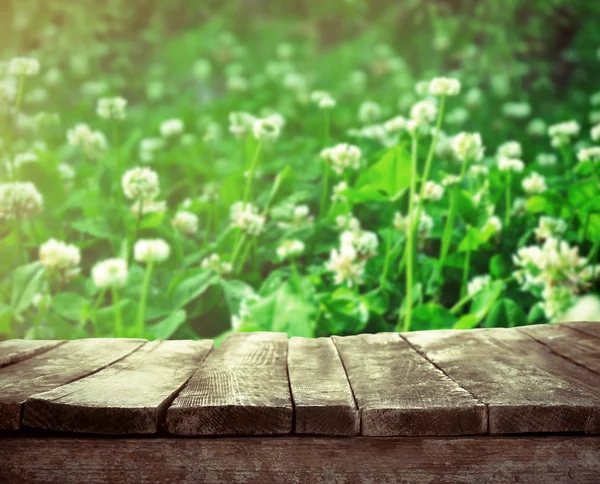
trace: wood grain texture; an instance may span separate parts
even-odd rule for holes
[[[145,342],[141,340],[119,340],[86,339],[71,341],[26,360],[5,367],[0,370],[0,429],[7,430],[17,430],[20,426],[22,404],[26,399],[35,394],[51,390],[91,374],[126,356],[140,347]]]
[[[395,333],[380,333],[382,334],[339,337],[333,337],[346,370],[362,419],[362,436],[408,436],[481,434],[487,431],[486,407],[474,398],[420,355]]]
[[[293,410],[287,373],[287,335],[282,333],[234,333],[227,337],[221,346],[212,352],[167,410],[166,427],[170,433],[178,435],[254,435],[285,434],[291,432]]]
[[[228,438],[129,439],[69,438],[0,438],[0,482],[10,484],[56,484],[143,483],[264,484],[269,483],[352,484],[445,483],[481,484],[530,483],[600,483],[600,437],[573,436],[489,437],[409,438],[318,438],[314,437]]]
[[[213,347],[212,341],[159,341],[148,343],[135,352],[116,363],[90,376],[52,390],[32,396],[25,402],[22,421],[24,425],[52,430],[104,434],[155,434],[166,409],[178,391],[198,368]]]
[[[0,341],[0,368],[22,361],[31,357],[42,353],[60,345],[66,343],[63,341],[39,340],[31,340],[13,339],[13,340]]]
[[[489,429],[491,434],[545,432],[568,432],[583,431],[595,433],[600,429],[600,395],[598,391],[598,376],[585,369],[557,356],[549,349],[521,332],[511,329],[480,329],[471,331],[449,330],[408,333],[402,335],[429,359],[459,384],[488,405]]]
[[[600,322],[567,322],[559,324],[562,326],[566,326],[570,328],[578,331],[583,332],[595,337],[600,338]]]
[[[592,335],[574,330],[562,324],[554,324],[552,325],[535,325],[518,328],[518,330],[526,334],[546,346],[552,351],[558,355],[586,368],[596,373],[600,374],[600,339]],[[598,378],[598,384],[600,387],[600,375]]]
[[[356,435],[360,433],[360,418],[346,374],[336,348],[330,338],[320,338],[314,339],[294,337],[290,339],[288,346],[288,371],[295,412],[295,433],[300,434],[337,435]]]

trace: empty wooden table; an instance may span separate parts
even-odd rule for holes
[[[171,482],[229,483],[304,482],[600,482],[600,323],[583,322],[505,329],[388,333],[314,339],[290,338],[278,333],[240,333],[229,336],[218,349],[209,341],[82,340],[63,342],[15,340],[0,342],[0,483]]]

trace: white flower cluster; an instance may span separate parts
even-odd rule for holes
[[[186,235],[191,236],[195,234],[198,230],[199,223],[199,219],[197,215],[191,212],[185,211],[179,211],[171,221],[172,227]]]
[[[161,239],[142,239],[137,241],[134,247],[134,257],[136,261],[146,263],[163,262],[170,256],[170,247],[167,242]]]
[[[435,121],[437,114],[437,106],[432,101],[424,100],[413,105],[410,112],[410,121],[412,121],[412,127],[408,127],[411,132],[420,127],[429,125]]]
[[[522,180],[522,186],[524,190],[527,195],[531,195],[540,194],[547,190],[547,186],[545,177],[538,173],[534,171],[531,174]]]
[[[502,222],[498,216],[492,215],[486,221],[482,228],[483,233],[484,232],[490,231],[494,234],[498,234],[502,231],[503,227]]]
[[[131,207],[131,212],[134,216],[143,215],[154,213],[164,213],[167,207],[165,201],[147,200],[141,200],[141,208],[139,203],[134,203]]]
[[[326,265],[327,270],[333,272],[335,284],[340,285],[344,284],[350,287],[361,284],[363,280],[366,262],[377,254],[377,250],[379,242],[375,233],[358,229],[360,230],[351,230],[343,232],[340,237],[340,248],[331,250],[330,258]]]
[[[515,173],[521,173],[524,169],[525,166],[522,160],[517,159],[500,157],[498,160],[498,167],[501,172],[508,173],[510,172]]]
[[[136,201],[154,200],[159,194],[159,181],[158,174],[154,171],[148,168],[142,167],[138,167],[128,171],[123,175],[122,182],[122,188],[127,198]]]
[[[163,137],[167,138],[171,138],[182,135],[184,131],[185,127],[184,123],[182,120],[174,118],[163,121],[160,126],[160,132]]]
[[[523,119],[527,118],[531,115],[532,111],[531,105],[526,102],[507,102],[502,105],[501,111],[503,115],[509,118],[518,119]]]
[[[125,286],[128,274],[127,263],[124,259],[116,258],[101,261],[92,268],[91,276],[94,283],[99,289],[116,288],[121,288]]]
[[[317,104],[320,109],[330,109],[336,106],[336,102],[334,98],[327,92],[323,91],[313,91],[310,96],[311,101]]]
[[[597,124],[591,128],[590,133],[591,139],[594,141],[600,141],[600,124]]]
[[[239,139],[243,138],[249,134],[252,130],[256,117],[249,113],[245,112],[233,112],[229,114],[229,130],[235,137]]]
[[[461,132],[452,139],[452,148],[458,160],[463,161],[479,161],[483,158],[484,150],[482,139],[479,133],[473,133]]]
[[[548,127],[548,134],[551,139],[551,143],[553,147],[557,148],[570,143],[572,139],[578,135],[580,131],[580,126],[578,122],[574,120],[564,122],[552,125]]]
[[[543,240],[551,238],[558,238],[562,236],[567,230],[567,226],[566,222],[562,219],[546,216],[541,216],[537,226],[535,230],[535,235],[538,240]]]
[[[353,231],[360,231],[361,227],[361,222],[351,213],[344,214],[336,216],[336,228],[343,232],[348,230]]]
[[[18,77],[29,77],[38,75],[40,70],[40,64],[38,60],[33,58],[17,57],[19,58],[13,58],[9,63],[8,68],[8,72],[11,76]]]
[[[83,123],[78,124],[67,132],[67,139],[70,145],[82,148],[88,157],[93,160],[98,159],[103,156],[108,146],[106,138],[102,132],[98,131],[92,131],[89,126]]]
[[[417,229],[417,236],[421,245],[429,237],[434,226],[434,220],[423,210],[421,210],[420,216]],[[408,232],[410,225],[417,214],[416,209],[413,213],[412,218],[407,215],[402,215],[400,212],[396,212],[394,216],[393,224],[396,230],[406,235]]]
[[[321,157],[327,162],[331,163],[332,170],[338,175],[342,175],[347,170],[351,169],[356,170],[360,168],[361,154],[362,156],[361,150],[357,147],[353,145],[342,143],[330,148],[326,148],[321,151]]]
[[[102,98],[98,99],[96,112],[100,118],[108,120],[122,120],[126,118],[126,114],[127,100],[118,96],[119,97],[107,98]]]
[[[497,152],[497,158],[521,158],[522,154],[523,154],[522,147],[520,143],[516,141],[507,141],[498,147]]]
[[[248,235],[253,236],[259,236],[263,231],[266,220],[265,216],[260,214],[257,208],[249,203],[237,202],[230,208],[231,225],[238,228]]]
[[[467,295],[472,296],[476,294],[486,287],[490,285],[491,281],[491,275],[481,275],[475,277],[468,282],[467,289]]]
[[[208,270],[212,270],[220,275],[225,275],[231,273],[233,266],[228,262],[222,261],[218,253],[213,253],[203,259],[201,263],[201,268]]]
[[[161,138],[145,138],[140,141],[139,148],[139,156],[141,160],[146,163],[149,163],[155,160],[156,155],[160,150],[164,148],[165,144],[165,140]]]
[[[14,101],[16,97],[17,91],[14,82],[10,82],[9,80],[0,81],[0,106],[8,106],[15,102]]]
[[[455,96],[459,94],[461,89],[461,83],[457,79],[445,77],[440,77],[438,78],[434,78],[430,83],[428,87],[429,89],[429,93],[435,96]]]
[[[556,165],[558,160],[558,159],[556,155],[552,153],[539,153],[536,157],[536,161],[540,166],[545,167],[551,167]]]
[[[291,219],[284,221],[279,222],[278,225],[279,227],[284,229],[291,228],[298,228],[313,224],[314,217],[310,215],[310,208],[306,205],[296,205],[292,211]]]
[[[13,182],[0,184],[0,220],[5,219],[12,219],[16,218],[21,219],[26,218],[40,214],[43,210],[43,198],[33,183],[29,182]]]
[[[79,265],[81,261],[81,254],[79,248],[73,245],[68,245],[63,242],[51,239],[41,245],[39,252],[39,260],[52,274],[58,276],[62,281],[67,281],[78,275],[80,271]]]
[[[577,155],[579,162],[585,162],[590,161],[595,163],[600,161],[600,146],[595,146],[593,147],[583,148],[578,151]]]
[[[276,252],[280,260],[293,259],[299,256],[303,253],[305,249],[305,245],[301,240],[294,239],[284,241],[277,247]]]
[[[428,179],[423,186],[423,201],[439,201],[443,196],[445,191],[444,186]],[[415,201],[419,202],[420,198],[418,193],[415,197]]]
[[[253,136],[259,141],[269,143],[273,142],[278,138],[285,123],[284,119],[280,114],[275,114],[268,117],[255,120],[252,126]]]
[[[380,105],[372,101],[364,101],[359,108],[358,117],[361,123],[366,124],[372,123],[377,121],[381,118],[382,114],[382,109]]]

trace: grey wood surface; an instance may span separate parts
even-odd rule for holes
[[[420,355],[395,333],[382,333],[374,335],[332,337],[342,359],[362,417],[362,436],[396,436],[481,434],[487,431],[486,407]]]
[[[489,430],[492,434],[537,432],[598,432],[600,401],[598,393],[593,387],[598,384],[597,375],[556,355],[548,348],[516,329],[480,329],[470,331],[448,330],[410,333],[402,335],[420,351],[454,380],[488,406]]]
[[[71,341],[25,360],[0,369],[0,429],[5,430],[19,429],[22,406],[26,399],[35,394],[51,390],[100,370],[112,363],[126,356],[140,347],[145,342],[141,340],[119,340],[86,339]]]
[[[26,359],[49,350],[62,344],[64,344],[64,341],[36,340],[31,340],[13,339],[15,340],[0,341],[0,368]]]
[[[167,407],[178,391],[198,368],[212,348],[212,341],[158,341],[146,344],[135,352],[97,373],[52,390],[32,396],[24,403],[23,422],[26,426],[62,431],[109,434],[157,434],[159,424]]]
[[[167,412],[166,427],[170,433],[178,435],[254,435],[285,434],[291,432],[293,411],[287,372],[287,335],[282,333],[260,333],[235,333],[228,336],[220,347],[211,352],[205,361],[175,399]]]
[[[551,484],[600,483],[600,437],[572,436],[470,437],[342,438],[304,437],[171,438],[117,439],[81,438],[0,438],[0,482],[11,484],[90,484],[111,483],[120,484],[143,483],[264,484],[268,483],[351,484],[389,484],[412,483],[447,484],[485,484],[528,483]]]
[[[288,370],[295,414],[295,433],[300,434],[339,435],[356,435],[360,433],[360,416],[342,363],[335,346],[330,338],[320,338],[314,339],[293,337],[289,340],[288,353]]]

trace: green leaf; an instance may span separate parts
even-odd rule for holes
[[[220,283],[230,315],[234,315],[239,313],[241,302],[246,299],[255,299],[257,296],[253,288],[249,285],[242,281],[236,280],[230,280],[222,279]]]
[[[454,324],[453,329],[473,329],[478,325],[480,320],[474,315],[468,314],[463,316]]]
[[[540,213],[545,211],[547,206],[547,201],[545,197],[538,195],[529,198],[526,202],[526,208],[528,212],[533,213]]]
[[[368,299],[364,299],[360,297],[352,291],[346,288],[337,288],[328,298],[324,303],[326,307],[325,317],[323,319],[322,329],[329,334],[355,334],[361,332],[365,328],[369,318]]]
[[[400,147],[395,147],[386,152],[380,160],[365,171],[359,178],[357,184],[357,188],[362,188],[367,187],[372,190],[382,191],[390,197],[394,199],[410,186],[411,170],[411,159],[406,150]]]
[[[527,321],[527,317],[519,305],[511,299],[506,298],[502,298],[495,303],[490,312],[486,320],[485,325],[487,327],[505,327],[505,328],[524,325]]]
[[[508,274],[509,266],[504,258],[502,254],[496,254],[490,259],[489,268],[490,273],[493,278],[499,279],[504,278]]]
[[[367,303],[369,311],[379,315],[384,315],[388,311],[390,302],[389,294],[387,292],[380,289],[376,289],[365,294],[364,299]]]
[[[501,281],[495,281],[481,290],[473,300],[470,310],[470,314],[476,318],[478,323],[486,316],[496,301],[500,296],[504,287],[504,283]]]
[[[76,231],[88,234],[97,238],[103,239],[107,239],[111,238],[112,232],[109,225],[105,219],[84,219],[72,222],[70,225]]]
[[[45,281],[45,269],[41,262],[35,262],[16,268],[12,275],[12,290],[10,306],[15,315],[19,314],[31,305],[36,294],[40,293],[43,289]]]
[[[457,319],[448,309],[438,304],[432,303],[421,305],[413,308],[411,326],[411,330],[420,331],[418,330],[441,329],[448,329],[453,327]]]
[[[218,275],[211,271],[200,269],[194,269],[186,273],[187,277],[179,281],[175,286],[170,288],[169,291],[172,304],[175,309],[183,308],[187,304],[201,295],[210,287],[218,283],[220,279]]]
[[[13,315],[12,309],[8,306],[4,304],[0,303],[0,335],[5,334],[9,334],[11,329],[10,325]]]
[[[159,322],[148,327],[147,330],[152,339],[156,339],[165,340],[171,338],[181,325],[185,323],[186,317],[186,312],[183,310],[176,310],[167,317]]]
[[[77,294],[65,292],[66,293],[60,293],[52,298],[51,306],[57,313],[66,319],[73,321],[81,321],[87,309],[90,306],[88,301],[84,298]]]

